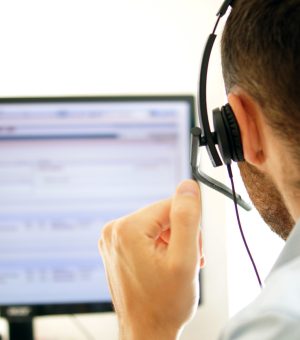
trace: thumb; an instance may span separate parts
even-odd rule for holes
[[[201,209],[201,201],[199,184],[192,180],[186,180],[179,185],[173,198],[172,203],[170,217],[171,236],[169,246],[169,250],[172,256],[191,259],[191,255],[195,257],[195,260],[199,255],[199,228]]]

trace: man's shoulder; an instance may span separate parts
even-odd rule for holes
[[[256,308],[264,310],[268,308],[277,309],[288,312],[292,315],[293,314],[299,318],[300,316],[300,256],[290,261],[273,272],[267,279],[265,287],[258,298],[253,304],[254,308]]]
[[[235,316],[229,323],[221,339],[227,340],[232,339],[240,340],[261,339],[269,340],[280,339],[299,339],[300,335],[300,257],[296,257],[273,272],[269,277],[264,288],[256,300]]]

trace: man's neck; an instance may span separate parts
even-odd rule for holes
[[[295,223],[300,220],[300,191],[294,181],[288,181],[290,182],[285,181],[282,185],[280,190],[284,199],[286,205],[291,215],[295,222]]]

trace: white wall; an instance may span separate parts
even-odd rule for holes
[[[72,94],[175,92],[194,92],[197,78],[197,69],[201,48],[209,20],[215,11],[212,0],[204,6],[204,2],[191,0],[107,0],[75,0],[13,1],[0,1],[0,37],[1,41],[0,90],[1,95]]]
[[[199,63],[203,45],[214,24],[215,16],[221,1],[187,0],[64,0],[10,1],[0,0],[0,96],[72,95],[139,94],[196,93],[197,87]],[[203,272],[203,303],[195,318],[187,327],[181,338],[185,340],[202,339],[214,340],[228,317],[227,249],[226,229],[224,223],[226,216],[225,200],[218,194],[203,188],[204,236],[204,243],[207,265]],[[80,339],[84,338],[70,317],[47,317],[36,320],[37,339]],[[80,320],[97,339],[117,339],[117,322],[113,314],[79,316]],[[224,97],[218,53],[215,49],[209,76],[209,97],[210,107],[222,105]],[[203,166],[211,171],[208,160],[203,156]],[[222,170],[214,171],[219,179],[225,175]]]

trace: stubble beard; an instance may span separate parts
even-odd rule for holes
[[[275,233],[279,235],[285,241],[293,228],[295,222],[289,212],[280,193],[271,178],[258,170],[253,166],[246,162],[239,162],[238,164],[241,175],[250,198],[263,219]]]

